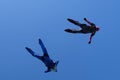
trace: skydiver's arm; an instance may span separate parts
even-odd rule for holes
[[[93,32],[90,36],[90,38],[88,44],[90,44],[92,40],[92,38],[95,34],[97,32]]]
[[[92,25],[95,24],[91,22],[85,18],[84,19],[88,24]]]
[[[41,47],[44,54],[44,56],[50,57],[49,56],[47,50],[43,43],[41,39],[39,39],[39,43]]]

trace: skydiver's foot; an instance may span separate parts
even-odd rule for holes
[[[34,55],[34,53],[30,48],[26,47],[25,48],[33,57]]]
[[[69,22],[73,22],[75,21],[69,18],[67,19]]]
[[[65,29],[64,31],[68,32],[72,32],[72,30],[70,29]]]

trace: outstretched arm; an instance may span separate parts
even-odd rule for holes
[[[47,50],[43,43],[41,39],[39,39],[39,43],[41,47],[44,54],[44,56],[50,57],[49,56]]]
[[[95,32],[93,32],[90,36],[90,38],[88,44],[90,44],[92,40],[92,38],[95,34]]]
[[[93,25],[95,24],[91,22],[85,18],[84,19],[88,24]]]

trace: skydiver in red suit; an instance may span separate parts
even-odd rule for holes
[[[81,33],[86,34],[91,33],[88,44],[90,44],[92,40],[92,38],[95,34],[97,30],[98,31],[101,29],[98,27],[96,27],[96,25],[85,18],[83,19],[90,25],[85,24],[81,24],[81,23],[72,19],[68,18],[67,20],[72,23],[78,26],[80,26],[81,29],[80,30],[78,29],[79,30],[71,29],[65,29],[66,32],[73,33]]]

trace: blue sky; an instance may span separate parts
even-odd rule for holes
[[[120,12],[119,7],[120,1],[118,0],[61,0],[51,0],[53,1],[47,0],[1,0],[0,3],[0,46],[1,50],[0,63],[0,79],[3,80],[41,80],[120,80],[120,53],[120,47],[119,26]],[[83,19],[85,17],[94,23],[102,29],[98,32],[97,32],[93,39],[92,44],[87,44],[90,34],[85,35],[81,34],[71,34],[64,32],[64,29],[68,28],[75,29],[80,28],[70,23],[65,19],[70,18],[80,21],[81,23],[85,23]],[[42,39],[50,55],[53,60],[59,60],[60,62],[58,65],[58,73],[53,72],[46,74],[44,72],[46,68],[43,63],[30,55],[30,54],[23,48],[27,46],[31,48],[38,54],[43,55],[42,51],[38,43],[38,38]]]

